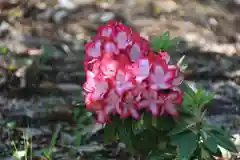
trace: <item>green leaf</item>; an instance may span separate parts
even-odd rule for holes
[[[170,35],[169,31],[164,32],[160,37],[152,37],[152,45],[153,51],[158,52],[159,50],[163,51],[167,51],[172,45],[171,44]]]
[[[179,121],[178,123],[177,121],[176,127],[171,130],[168,135],[171,136],[181,133],[192,127],[195,123],[193,123],[189,124],[184,121]]]
[[[78,115],[79,117],[80,109],[78,108],[74,108],[73,111],[73,120],[77,121]]]
[[[107,143],[107,144],[112,142],[116,136],[116,127],[112,124],[107,124],[104,129],[104,142]]]
[[[152,126],[152,117],[151,113],[147,112],[146,111],[143,115],[143,122],[146,128],[151,128]]]
[[[170,44],[169,45],[170,41],[170,35],[169,31],[166,31],[166,33],[165,31],[161,37],[160,36],[161,40],[159,45],[159,49],[163,51],[167,51],[166,50]]]
[[[124,143],[126,146],[130,146],[131,144],[131,138],[133,134],[132,129],[132,119],[128,118],[130,119],[125,119],[121,121],[120,120],[121,124],[119,124],[118,131],[120,141]]]
[[[203,130],[199,133],[201,133],[201,138],[202,136],[204,146],[205,146],[213,153],[217,153],[218,149],[218,145],[217,147],[218,144],[216,140],[215,141],[214,137],[210,136],[212,135],[207,133],[209,132],[204,132]]]
[[[215,159],[208,150],[207,150],[203,147],[201,147],[201,158],[205,160],[215,160]]]
[[[160,48],[159,46],[161,45],[159,45],[161,42],[161,38],[159,37],[154,37],[156,36],[152,37],[151,43],[153,50],[153,51],[158,52]]]
[[[198,136],[192,132],[191,131],[187,131],[173,136],[171,137],[171,141],[173,145],[177,145],[179,149],[179,158],[182,159],[186,159],[186,160],[190,159],[192,155],[196,149],[198,145]]]
[[[80,146],[82,142],[82,137],[83,137],[82,133],[80,133],[76,135],[75,138],[75,144],[76,146]]]
[[[132,126],[132,131],[134,135],[141,133],[144,129],[145,130],[144,124],[142,119],[138,121],[133,121]]]
[[[231,142],[230,137],[227,136],[223,133],[221,133],[215,130],[211,130],[213,131],[209,131],[208,134],[212,136],[217,143],[222,147],[231,152],[233,152],[237,153],[238,151],[236,147],[232,141]]]
[[[214,98],[215,94],[213,93],[204,92],[204,94],[206,95],[202,96],[201,102],[201,106],[203,106],[207,104]]]
[[[169,115],[165,115],[163,116],[162,116],[158,118],[156,118],[156,126],[158,130],[162,131],[166,131],[168,132],[174,127],[175,123],[175,122],[172,117],[168,116]]]
[[[165,51],[169,51],[175,49],[176,49],[177,45],[179,44],[182,39],[183,38],[177,37],[173,38],[172,40],[168,40],[168,41],[167,45],[166,43],[163,49],[161,50]]]

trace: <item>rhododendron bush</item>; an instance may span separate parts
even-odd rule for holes
[[[196,94],[194,91],[188,92],[182,88],[188,88],[182,83],[184,78],[181,66],[170,62],[170,55],[165,51],[173,45],[177,39],[169,40],[169,32],[165,32],[161,37],[154,37],[151,42],[145,39],[128,27],[119,22],[113,21],[99,27],[96,35],[86,46],[84,65],[86,76],[86,81],[83,87],[85,95],[85,105],[87,110],[95,114],[97,122],[105,125],[105,138],[106,142],[110,142],[118,140],[124,143],[131,153],[139,154],[144,158],[163,159],[174,159],[174,157],[178,157],[187,159],[194,158],[210,159],[219,156],[218,144],[222,146],[218,139],[210,138],[203,134],[216,136],[211,132],[216,132],[223,137],[223,133],[207,124],[210,130],[202,132],[201,128],[203,120],[202,112],[204,105],[210,101],[213,96],[200,89]],[[226,148],[236,152],[234,145],[226,137],[225,140],[230,145]],[[208,154],[202,155],[199,151],[203,150]],[[200,143],[199,134],[202,138]]]

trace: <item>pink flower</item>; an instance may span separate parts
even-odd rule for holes
[[[114,21],[112,21],[107,24],[103,26],[99,26],[98,29],[97,36],[102,37],[107,37],[109,38],[114,34],[115,30],[115,26],[119,25],[118,24],[118,22]]]
[[[158,53],[164,61],[168,64],[170,61],[170,57],[167,52],[158,52]]]
[[[142,58],[138,60],[133,66],[132,71],[134,75],[137,82],[140,83],[148,77],[149,77],[151,65],[150,62],[148,58]]]
[[[173,86],[176,87],[180,85],[181,85],[182,81],[183,83],[184,77],[184,76],[182,72],[181,73],[179,68],[177,68],[175,72],[175,75],[173,80],[172,83]]]
[[[111,55],[107,55],[107,54],[103,56],[103,58],[100,63],[99,69],[100,69],[102,74],[104,78],[112,78],[116,75],[118,67],[118,64],[119,62],[113,59]]]
[[[139,98],[138,96],[139,96],[138,94],[134,94],[134,92],[129,91],[131,92],[126,92],[126,95],[124,95],[122,100],[118,108],[117,107],[117,112],[118,112],[121,118],[126,118],[130,116],[131,116],[135,119],[139,119],[140,117],[140,116],[137,109],[138,109],[137,102]]]
[[[86,55],[89,57],[93,58],[97,58],[101,56],[102,55],[101,48],[101,40],[95,40],[97,41],[93,41],[87,44],[86,47]]]
[[[160,115],[161,115],[166,112],[167,113],[171,115],[176,118],[178,118],[177,105],[181,103],[182,98],[182,94],[177,92],[173,92],[169,94],[164,96],[164,104],[162,105]]]
[[[164,89],[168,89],[172,87],[172,81],[175,75],[175,72],[173,70],[169,70],[167,65],[164,63],[161,64],[153,65],[152,69],[153,68],[149,78],[150,84],[150,88],[155,90]]]
[[[100,111],[96,111],[97,118],[97,122],[102,124],[105,123],[109,122],[109,115],[108,115],[102,110],[98,110]]]
[[[107,80],[104,79],[100,76],[96,75],[92,72],[91,71],[87,71],[87,80],[83,86],[83,88],[88,94],[89,96],[90,94],[89,100],[95,101],[103,99],[105,94],[106,94],[109,89],[109,85],[107,81]]]
[[[119,54],[119,50],[117,49],[117,45],[115,41],[114,43],[114,41],[110,39],[105,39],[107,40],[104,40],[102,47],[102,53],[106,54],[115,55]]]
[[[160,52],[156,55],[149,47],[148,41],[141,37],[141,36],[119,22],[113,21],[98,27],[97,36],[90,41],[86,46],[86,53],[84,61],[84,67],[86,74],[86,81],[83,87],[85,94],[85,100],[86,108],[97,115],[97,121],[100,123],[106,123],[110,121],[111,115],[118,115],[122,118],[131,117],[138,120],[141,116],[138,110],[146,110],[151,112],[153,116],[158,116],[167,113],[177,118],[178,116],[177,105],[181,103],[182,96],[183,94],[179,88],[179,86],[183,80],[183,75],[180,70],[176,65],[168,65],[170,58],[167,52]],[[168,89],[171,93],[160,94],[164,89]]]
[[[121,101],[121,97],[118,95],[114,89],[113,89],[109,91],[108,95],[104,101],[104,111],[106,114],[115,113],[117,112],[116,109],[117,108],[119,107]]]
[[[123,71],[124,70],[119,70],[117,73],[115,82],[116,90],[119,95],[121,95],[125,92],[135,87],[134,84],[134,82],[133,82],[131,74],[128,73]]]
[[[141,109],[145,108],[151,112],[153,116],[157,117],[159,114],[161,105],[164,103],[164,99],[159,95],[157,91],[153,90],[149,90],[145,92],[143,92],[143,99],[138,105],[140,108]]]

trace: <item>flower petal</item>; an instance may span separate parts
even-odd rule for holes
[[[117,73],[116,78],[116,89],[118,93],[118,94],[122,95],[122,93],[133,88],[134,86],[130,79],[131,78],[129,74],[125,72],[125,73],[121,70],[120,69]]]
[[[158,84],[154,84],[150,85],[150,88],[155,90],[162,89],[167,89],[171,87],[171,85],[165,82],[160,82],[162,83],[159,82]]]
[[[170,81],[168,80],[173,79],[174,75],[174,72],[168,71],[164,76],[164,81]]]
[[[164,108],[166,112],[175,118],[178,118],[178,114],[177,109],[175,105],[171,103],[165,103],[165,104]]]
[[[135,62],[139,60],[143,55],[141,51],[141,49],[139,45],[135,43],[135,44],[132,45],[130,51],[129,56],[132,62]]]
[[[140,116],[136,109],[131,107],[130,109],[129,107],[129,111],[132,117],[137,120],[141,117]]]
[[[121,100],[121,98],[116,94],[115,89],[114,91],[113,89],[109,91],[106,98],[105,99],[106,107],[105,105],[104,109],[107,115],[108,114],[116,111],[117,108],[119,108],[119,104]]]
[[[106,59],[102,62],[102,64],[100,68],[105,78],[111,78],[115,76],[117,71],[118,66],[118,62],[114,60]]]
[[[157,65],[156,67],[155,65],[155,75],[158,77],[162,77],[165,73],[165,72],[162,66],[161,65]]]
[[[178,97],[178,93],[177,92],[173,92],[169,94],[167,98],[167,101],[175,101]]]
[[[153,116],[158,116],[159,109],[158,108],[157,104],[155,103],[150,103],[149,108],[149,109],[151,112]]]
[[[97,111],[97,122],[103,124],[107,122],[108,120],[107,114],[106,116],[103,111],[99,111],[98,113]]]
[[[112,36],[114,34],[115,28],[115,26],[119,23],[115,21],[109,21],[108,23],[104,25],[100,25],[98,28],[97,36],[100,37],[108,37],[108,38]]]
[[[139,109],[143,109],[144,108],[149,107],[151,102],[147,100],[142,100],[138,105]]]
[[[84,91],[89,92],[93,92],[94,91],[95,83],[94,78],[95,74],[93,72],[89,71],[88,70],[86,74],[87,76],[87,80],[84,84],[83,87]]]
[[[91,57],[96,58],[100,57],[101,55],[101,41],[99,40],[95,41],[92,41],[94,42],[88,44],[86,47],[86,54]]]
[[[130,114],[128,108],[124,106],[123,107],[123,108],[121,112],[120,117],[125,118],[127,118],[129,115]]]
[[[173,79],[172,85],[175,86],[177,86],[181,85],[182,81],[183,83],[184,78],[183,74],[179,72],[178,71],[178,75]]]
[[[137,82],[141,82],[149,76],[150,70],[150,64],[148,60],[149,59],[142,59],[140,60],[139,60],[137,64],[138,64],[136,68],[135,70],[134,68],[134,72],[136,76],[136,80]]]
[[[117,85],[116,89],[119,95],[121,95],[126,91],[131,89],[135,87],[134,86],[132,82],[127,82],[121,85]]]
[[[119,32],[116,37],[116,41],[119,49],[125,49],[129,43],[128,42],[128,37],[126,32]]]
[[[167,52],[160,52],[160,54],[159,54],[166,63],[169,63],[170,59],[170,57]]]
[[[104,81],[97,81],[95,84],[95,88],[93,93],[92,91],[91,99],[94,100],[99,100],[103,99],[103,97],[107,91],[109,86],[108,87],[108,83]]]

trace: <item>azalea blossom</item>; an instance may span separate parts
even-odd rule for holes
[[[83,87],[85,94],[85,103],[88,110],[95,113],[97,117],[97,122],[102,123],[106,123],[110,121],[112,115],[118,115],[122,118],[131,117],[138,120],[141,116],[140,110],[146,110],[152,113],[153,116],[159,116],[165,113],[169,114],[176,118],[178,117],[177,105],[181,103],[183,92],[179,89],[179,85],[183,82],[183,75],[177,65],[170,65],[170,57],[167,52],[160,52],[156,54],[150,49],[148,41],[140,36],[140,34],[133,32],[133,30],[116,21],[112,21],[99,27],[96,36],[86,46],[86,51],[84,61],[84,67],[86,75],[86,81]],[[163,93],[160,91],[168,89],[170,93]]]
[[[124,92],[129,90],[135,87],[134,85],[133,78],[129,73],[122,71],[124,70],[119,70],[117,73],[116,78],[114,82],[115,82],[116,92],[120,95],[122,95]]]
[[[153,116],[157,117],[159,114],[160,108],[163,103],[164,105],[164,99],[159,95],[157,91],[153,90],[150,90],[143,92],[143,99],[138,105],[140,108],[141,109],[145,108],[151,112]]]
[[[131,91],[127,92],[126,91],[126,96],[125,94],[122,100],[120,105],[118,106],[117,111],[120,115],[121,118],[126,118],[130,116],[131,116],[135,119],[139,119],[140,118],[140,114],[138,113],[138,109],[137,102],[140,98],[139,99],[140,93],[136,93]]]
[[[143,59],[139,59],[134,65],[132,69],[134,71],[132,71],[134,74],[137,82],[140,83],[148,77],[149,77],[151,65],[149,60],[147,59],[149,58],[141,58]]]
[[[178,118],[177,105],[178,104],[182,103],[181,102],[182,96],[183,95],[176,92],[173,92],[171,93],[162,97],[164,97],[164,104],[162,105],[160,115],[164,114],[162,113],[167,113],[171,115],[176,118]]]
[[[150,78],[150,88],[153,89],[157,90],[160,89],[168,89],[172,87],[172,82],[175,75],[175,72],[172,70],[170,70],[168,69],[166,64],[161,64],[153,66],[153,71],[150,75],[149,80]]]

